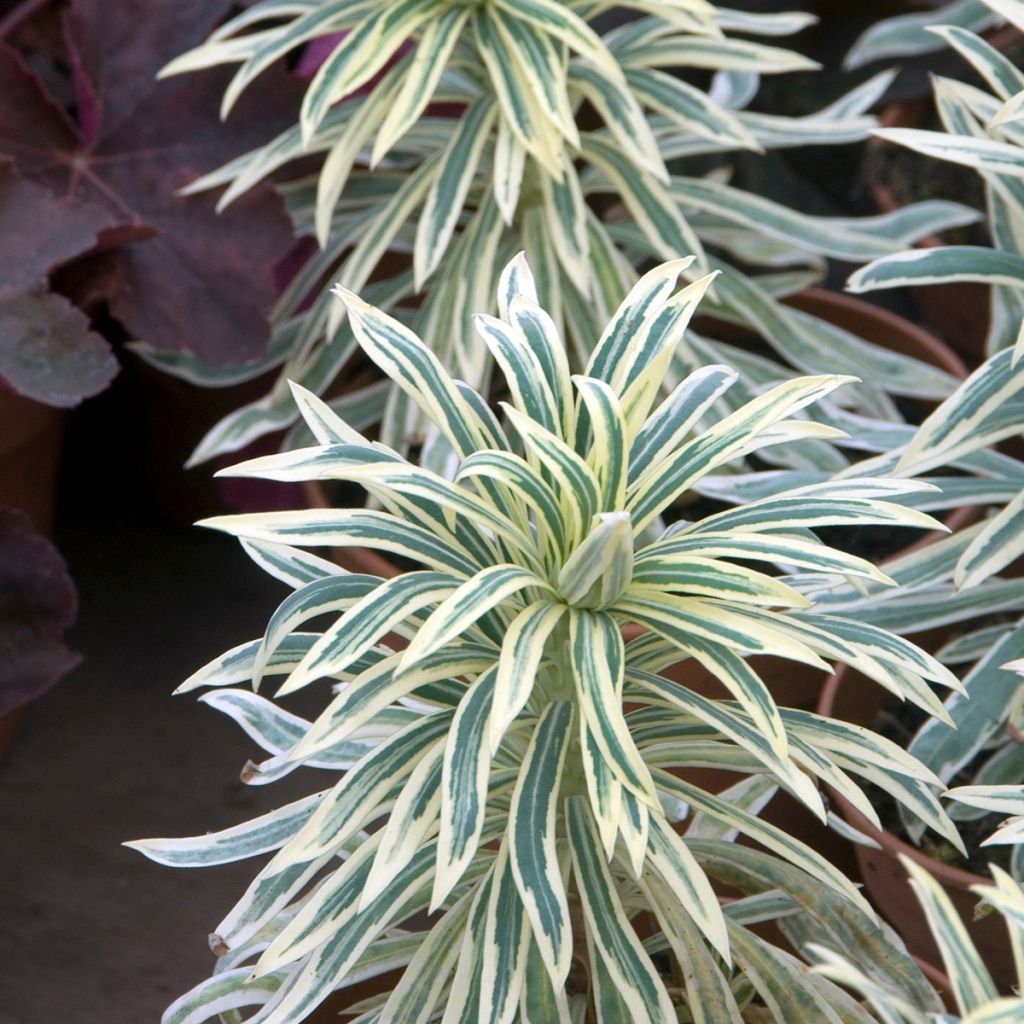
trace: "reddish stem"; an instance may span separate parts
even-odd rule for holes
[[[0,40],[6,39],[10,35],[24,22],[41,9],[49,4],[52,0],[22,0],[24,1],[0,21]]]

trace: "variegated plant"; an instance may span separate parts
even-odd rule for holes
[[[882,60],[888,61],[927,54],[942,49],[946,44],[944,39],[932,32],[932,28],[937,25],[956,27],[978,34],[999,24],[1001,19],[993,5],[987,6],[985,0],[953,0],[944,3],[937,0],[933,3],[919,5],[925,8],[884,18],[871,24],[854,43],[844,61],[844,67],[851,70]]]
[[[992,812],[982,794],[997,804],[1024,785],[1024,747],[1018,742],[1024,689],[1013,667],[1024,655],[1024,590],[1019,579],[997,576],[1024,553],[1024,482],[1017,462],[992,450],[996,443],[1024,433],[1024,367],[1020,363],[1024,342],[1024,74],[1007,57],[966,27],[946,24],[933,32],[955,48],[989,86],[990,92],[945,77],[934,80],[935,101],[946,132],[892,129],[877,133],[933,157],[975,168],[984,179],[993,247],[946,246],[883,257],[860,269],[849,282],[856,291],[912,283],[939,287],[955,281],[977,281],[991,286],[990,358],[928,418],[911,442],[897,449],[898,471],[917,476],[939,470],[970,475],[947,478],[947,500],[960,491],[963,501],[994,509],[986,520],[919,559],[929,583],[915,611],[911,604],[904,610],[924,624],[929,618],[928,607],[945,606],[940,620],[946,625],[981,619],[937,653],[946,664],[966,666],[965,693],[946,701],[952,724],[927,720],[908,747],[949,784],[970,767],[973,784],[954,792],[974,795],[953,805],[952,815],[962,820]],[[1024,29],[1024,4],[1018,0],[982,0],[990,15]],[[1016,847],[1012,860],[1014,875],[1024,878],[1024,848]],[[921,839],[919,826],[905,822],[911,838]],[[884,459],[873,466],[879,472],[888,462]]]
[[[499,319],[480,315],[475,324],[504,376],[508,399],[497,416],[478,392],[450,377],[431,350],[402,324],[347,291],[340,292],[363,350],[447,438],[454,461],[445,477],[363,437],[305,389],[294,394],[317,445],[245,463],[231,473],[282,480],[344,480],[366,488],[377,507],[221,517],[205,525],[237,535],[256,562],[293,587],[261,638],[234,649],[196,673],[182,688],[215,687],[203,700],[233,716],[271,756],[245,773],[252,784],[267,784],[301,766],[344,771],[327,789],[218,834],[132,844],[161,862],[193,867],[274,852],[213,936],[219,972],[169,1009],[166,1024],[195,1024],[214,1013],[257,1004],[252,1024],[298,1023],[337,988],[403,966],[399,983],[357,1009],[362,1024],[620,1022],[738,1024],[755,1002],[759,1019],[791,1024],[868,1020],[839,988],[808,979],[793,956],[752,933],[749,926],[776,913],[800,910],[852,955],[869,952],[884,933],[856,888],[823,856],[756,814],[778,786],[825,818],[818,782],[826,782],[878,820],[851,773],[882,786],[951,842],[960,842],[936,797],[936,778],[893,744],[858,727],[778,706],[746,656],[766,653],[827,670],[825,659],[849,663],[897,694],[941,714],[931,686],[960,686],[937,660],[892,633],[850,618],[816,613],[797,589],[804,577],[889,582],[871,563],[820,542],[813,530],[838,525],[935,526],[932,518],[900,503],[929,485],[872,475],[797,488],[690,522],[661,523],[661,514],[704,475],[746,453],[836,433],[804,417],[803,410],[849,380],[836,374],[782,381],[720,420],[708,412],[737,375],[721,365],[703,366],[660,401],[659,385],[711,275],[675,291],[687,260],[661,266],[641,278],[597,341],[584,375],[572,376],[554,322],[541,308],[529,266],[518,256],[500,278]],[[362,544],[418,566],[391,579],[348,573],[302,548]],[[315,721],[300,719],[253,690],[281,676],[277,697],[326,681],[335,693]],[[719,678],[733,698],[718,702],[660,673],[678,661]],[[878,979],[917,977],[909,960],[861,956],[860,965]],[[739,782],[719,794],[701,785],[705,767],[737,772]],[[711,884],[717,878],[748,894],[725,910]],[[634,924],[645,911],[655,929],[645,943]],[[762,846],[759,852],[730,841],[738,832]],[[655,967],[667,947],[679,965]],[[334,620],[319,632],[307,625],[325,615]]]
[[[1004,920],[1016,963],[1019,982],[1014,994],[1002,994],[970,937],[948,895],[930,874],[909,858],[903,857],[902,862],[927,919],[949,980],[948,994],[955,1004],[957,1012],[936,1014],[918,1001],[914,994],[893,986],[880,984],[841,955],[831,950],[815,949],[819,960],[818,973],[861,994],[882,1024],[1015,1024],[1024,1020],[1024,926],[1024,891],[1005,871],[993,868],[994,884],[973,886],[975,894]]]
[[[257,437],[292,424],[297,417],[288,380],[322,396],[359,350],[342,308],[316,289],[324,279],[339,279],[412,327],[448,368],[476,386],[486,385],[492,362],[472,327],[472,314],[491,309],[500,269],[519,249],[528,252],[542,301],[569,340],[573,368],[585,368],[593,340],[637,279],[636,268],[693,251],[699,268],[724,271],[706,311],[767,337],[779,359],[759,360],[695,335],[669,369],[670,387],[706,361],[736,363],[746,393],[792,373],[842,370],[866,381],[847,391],[847,401],[884,418],[899,418],[889,395],[941,400],[955,385],[948,375],[911,358],[892,354],[779,301],[817,279],[827,256],[858,262],[899,251],[923,235],[977,216],[959,205],[935,201],[874,219],[822,218],[798,213],[727,183],[729,152],[857,141],[876,124],[866,112],[891,79],[880,74],[813,116],[794,119],[745,110],[762,76],[812,67],[814,63],[781,47],[730,36],[733,31],[771,40],[807,25],[806,13],[749,14],[700,0],[636,1],[617,5],[635,20],[598,35],[608,5],[584,0],[262,0],[219,28],[206,43],[172,63],[169,73],[226,63],[240,65],[224,97],[225,114],[253,77],[300,46],[333,38],[333,48],[311,81],[295,127],[190,187],[223,189],[223,206],[272,173],[293,175],[283,186],[298,234],[316,237],[321,248],[282,295],[275,314],[276,332],[267,358],[246,368],[212,369],[184,356],[148,355],[166,369],[210,386],[281,369],[272,393],[229,416],[199,446],[194,461],[240,449]],[[394,389],[375,382],[340,397],[334,408],[360,427],[383,420],[380,437],[401,452],[426,431],[428,461],[438,436]],[[833,448],[793,448],[834,472],[844,461]],[[668,72],[679,67],[715,74],[709,93]],[[720,162],[716,172],[698,177],[690,157]],[[303,162],[313,156],[320,165],[310,178]],[[731,263],[761,269],[754,277]]]
[[[986,40],[962,26],[940,24],[932,31],[956,50],[988,85],[990,92],[951,78],[937,76],[933,83],[935,103],[944,128],[943,132],[909,128],[878,129],[877,136],[932,157],[975,169],[984,181],[992,246],[951,245],[911,250],[878,258],[856,272],[849,281],[850,290],[861,292],[907,285],[941,286],[956,282],[978,282],[991,286],[991,321],[987,343],[989,354],[1016,343],[1024,317],[1024,72]],[[1024,30],[1024,0],[982,0],[994,19],[1004,19]]]
[[[1011,845],[1018,846],[1024,843],[1024,784],[1019,783],[1015,785],[996,784],[956,787],[948,791],[947,795],[958,802],[986,812],[1008,815],[994,833],[984,841],[981,845]],[[1002,667],[1021,673],[1024,669],[1024,661],[1017,660]]]
[[[857,473],[905,475],[928,481],[936,490],[922,495],[916,506],[933,512],[973,505],[979,507],[979,521],[934,544],[885,565],[886,572],[900,584],[899,588],[881,587],[872,581],[857,587],[826,580],[804,591],[822,611],[845,615],[908,635],[941,628],[954,635],[935,653],[944,664],[961,668],[964,690],[945,699],[947,718],[928,718],[915,734],[907,749],[949,785],[970,768],[975,786],[1024,785],[1024,746],[1019,742],[1024,686],[1012,665],[1024,656],[1024,581],[1018,574],[999,575],[1024,554],[1024,463],[995,449],[999,442],[1024,434],[1024,368],[1019,349],[1006,348],[992,356],[916,429],[900,425],[861,425],[865,434],[876,431],[875,445],[886,452],[858,463]],[[968,820],[989,812],[983,807],[962,803],[951,808],[955,820]],[[734,481],[728,491],[734,498],[762,492],[766,484],[738,489]],[[923,834],[918,822],[904,821],[909,838],[919,842]],[[1015,851],[1014,873],[1024,873],[1024,846]]]
[[[996,865],[990,866],[994,883],[971,886],[981,902],[982,912],[997,911],[1005,923],[1019,981],[1012,995],[1001,992],[972,940],[948,894],[930,873],[909,857],[900,858],[925,915],[949,980],[948,995],[953,999],[959,1015],[942,1015],[943,1024],[1010,1024],[1024,1020],[1024,891],[1019,880]],[[862,994],[884,1024],[928,1024],[937,1019],[920,1000],[920,990],[910,991],[893,984],[881,984],[836,950],[834,943],[831,948],[811,946],[809,951],[818,961],[818,972],[835,982]],[[956,787],[946,793],[960,805],[984,813],[1001,813],[1009,816],[983,846],[1010,845],[1016,855],[1024,841],[1024,786],[1019,782],[1013,785],[995,784]],[[1024,660],[1000,666],[1018,673],[1024,670]],[[1010,862],[1017,867],[1022,858],[1013,855]]]
[[[944,888],[924,869],[908,857],[900,858],[925,915],[950,982],[948,992],[954,1001],[960,1016],[945,1015],[940,1019],[951,1024],[1013,1024],[1024,1019],[1024,889],[1016,879],[994,864],[991,868],[993,883],[972,886],[986,912],[997,911],[1005,922],[1019,980],[1013,995],[1001,993]],[[882,1024],[930,1024],[936,1018],[921,1004],[919,990],[912,993],[897,986],[880,984],[832,948],[811,947],[810,953],[819,961],[818,972],[837,983],[861,993],[877,1013]],[[1020,785],[959,786],[946,794],[962,804],[984,812],[1004,813],[1010,816],[982,846],[1009,845],[1018,850],[1024,841],[1024,786]],[[1019,672],[1024,669],[1024,661],[1002,666]]]

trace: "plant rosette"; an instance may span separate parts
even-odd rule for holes
[[[862,378],[843,400],[870,415],[898,417],[895,399],[941,400],[955,385],[948,374],[882,350],[789,309],[778,300],[819,279],[825,258],[859,262],[898,251],[921,236],[972,220],[977,213],[951,202],[927,203],[896,215],[857,220],[809,216],[709,176],[671,175],[666,164],[698,170],[708,156],[724,161],[737,151],[847,144],[862,140],[876,123],[868,112],[892,78],[881,72],[815,113],[793,119],[748,110],[760,79],[813,68],[815,63],[775,43],[815,20],[805,12],[740,12],[704,1],[675,5],[625,2],[612,13],[597,5],[530,0],[361,4],[324,0],[311,7],[281,7],[276,1],[251,4],[165,68],[168,75],[221,65],[237,68],[222,101],[225,113],[271,68],[296,55],[329,52],[310,81],[292,126],[248,154],[192,182],[189,192],[217,189],[225,209],[262,181],[277,181],[299,233],[321,245],[274,310],[275,334],[266,360],[250,369],[278,374],[270,393],[222,420],[196,449],[194,462],[241,451],[255,438],[294,425],[299,417],[287,383],[291,380],[322,397],[359,430],[380,423],[378,438],[404,454],[410,437],[430,451],[433,428],[396,389],[367,389],[342,395],[329,391],[359,347],[343,311],[320,286],[335,279],[412,327],[444,365],[476,387],[484,387],[494,368],[489,351],[473,330],[472,313],[494,312],[493,299],[502,266],[517,249],[528,253],[545,306],[569,344],[573,369],[584,369],[605,322],[637,280],[636,264],[694,252],[699,268],[723,270],[712,298],[717,313],[760,333],[780,360],[745,360],[741,384],[754,391],[787,375],[786,363],[805,373],[842,371]],[[706,341],[692,359],[693,366],[732,362]],[[675,73],[689,67],[713,83],[707,91]],[[604,14],[636,15],[611,29]],[[820,447],[827,468],[835,469],[835,450]],[[206,369],[195,360],[188,371],[201,380]],[[434,116],[433,102],[460,117]]]
[[[722,417],[708,413],[738,375],[722,365],[703,366],[661,398],[666,367],[712,277],[675,289],[687,259],[660,266],[639,280],[600,337],[584,374],[570,376],[562,340],[540,304],[529,268],[518,256],[501,275],[497,318],[479,315],[475,324],[509,387],[500,419],[474,390],[454,379],[410,329],[348,292],[340,292],[361,347],[437,428],[450,447],[450,476],[441,475],[365,438],[306,390],[294,394],[316,445],[244,463],[230,472],[280,480],[339,479],[363,485],[377,506],[219,517],[204,524],[237,536],[255,561],[293,588],[260,638],[235,648],[189,677],[180,690],[213,687],[202,700],[236,718],[270,756],[246,769],[245,781],[262,786],[302,766],[343,773],[329,788],[220,833],[130,844],[162,863],[197,867],[273,853],[246,893],[213,932],[217,972],[173,1005],[164,1020],[177,1024],[252,1005],[261,1024],[300,1022],[341,988],[398,968],[402,978],[355,1008],[360,1021],[564,1022],[603,1018],[675,1024],[680,1014],[735,1023],[755,1002],[762,1021],[815,1024],[856,1009],[846,992],[815,980],[801,961],[752,930],[782,905],[868,969],[920,978],[909,957],[882,947],[886,936],[855,885],[820,854],[756,814],[780,787],[825,820],[819,785],[825,781],[873,819],[874,810],[848,772],[895,792],[928,826],[956,841],[933,777],[893,743],[808,712],[779,709],[746,656],[768,655],[827,669],[829,660],[849,663],[919,706],[933,707],[932,685],[961,685],[936,659],[894,634],[841,616],[820,615],[802,592],[804,581],[833,577],[888,583],[877,567],[814,538],[816,527],[872,524],[935,528],[932,517],[901,502],[931,485],[876,475],[810,484],[665,529],[659,516],[703,475],[764,447],[838,435],[803,412],[850,380],[837,374],[786,379]],[[347,572],[303,549],[349,545],[401,556],[423,567],[389,579]],[[326,681],[334,694],[315,721],[303,720],[256,691],[282,675],[277,698]],[[687,656],[725,684],[731,700],[708,700],[659,673]],[[710,766],[740,775],[726,792],[708,792],[675,773]],[[630,921],[652,913],[660,931],[645,944]],[[723,909],[715,885],[739,889],[744,897]],[[390,631],[405,639],[400,651],[379,643]],[[659,968],[655,947],[680,968]],[[624,626],[647,630],[626,643]],[[739,833],[762,849],[733,842]]]
[[[918,325],[890,311],[847,294],[832,292],[822,288],[810,288],[792,297],[786,303],[801,311],[811,313],[825,321],[903,356],[909,356],[945,371],[958,380],[965,380],[968,371],[959,355],[939,337]],[[977,518],[978,512],[968,504],[952,508],[943,518],[943,524],[947,531],[957,531]],[[891,557],[896,559],[938,539],[942,534],[930,533],[913,541]],[[914,408],[931,412],[934,405],[918,400]]]
[[[808,288],[786,300],[786,305],[800,312],[809,313],[823,321],[902,356],[908,356],[929,364],[960,380],[966,376],[966,368],[955,352],[930,332],[891,312],[856,297],[819,288]],[[788,706],[812,709],[817,706],[824,680],[820,672],[809,667],[762,658],[760,671],[767,673],[766,680],[777,702]],[[362,571],[386,577],[398,575],[401,569],[391,560],[367,549],[347,547],[333,550],[330,557],[351,571]],[[303,492],[311,508],[330,508],[332,503],[324,481],[315,479],[302,481]],[[976,518],[977,510],[965,505],[949,512],[942,520],[946,528],[955,531]],[[687,671],[690,676],[704,677],[701,692],[708,696],[725,696],[724,691],[710,675],[693,671],[692,663]],[[907,544],[899,553],[905,553],[942,535],[933,533]],[[931,409],[923,402],[919,402],[922,408]]]

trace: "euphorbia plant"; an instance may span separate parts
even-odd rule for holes
[[[1024,771],[1020,743],[1022,680],[1015,670],[1024,654],[1024,587],[1019,579],[999,577],[1024,553],[1024,469],[1018,468],[1016,477],[1002,482],[1002,492],[991,496],[992,514],[979,526],[966,532],[947,575],[951,604],[961,604],[959,620],[976,619],[973,627],[937,653],[947,663],[970,665],[964,677],[965,693],[946,700],[952,723],[926,722],[909,747],[947,783],[966,782],[965,771],[976,786],[1024,784]],[[998,456],[987,447],[1024,431],[1024,367],[1019,362],[1020,351],[1005,349],[988,359],[960,388],[927,419],[900,459],[900,468],[917,475],[971,454],[987,456],[992,465],[1021,464]],[[969,811],[962,802],[950,812],[959,818],[980,817],[986,808],[977,805]],[[1024,847],[1016,847],[1014,869],[1018,876],[1024,863]],[[919,840],[919,830],[911,824],[910,834]],[[992,617],[998,606],[1003,613]]]
[[[903,594],[870,582],[857,590],[844,583],[819,588],[815,595],[819,609],[847,615],[909,635],[942,627],[948,636],[936,656],[948,665],[963,666],[964,691],[945,698],[948,719],[928,718],[914,732],[907,748],[950,786],[956,780],[980,785],[1024,783],[1020,738],[1022,685],[1011,665],[1024,655],[1024,582],[1016,572],[1003,575],[1024,552],[1024,464],[996,449],[997,443],[1024,433],[1024,366],[1017,350],[1006,348],[989,358],[915,430],[894,424],[884,428],[889,451],[860,464],[859,472],[908,475],[929,480],[938,490],[923,497],[930,511],[970,504],[987,507],[988,517],[885,568],[904,586]],[[950,811],[954,818],[980,817],[985,808],[960,805]],[[908,818],[904,829],[914,842],[922,840],[923,828]]]
[[[944,129],[940,131],[903,128],[880,129],[875,135],[935,158],[975,169],[984,181],[991,246],[956,245],[910,250],[878,258],[856,272],[848,284],[854,292],[910,285],[941,286],[956,282],[978,282],[991,286],[991,322],[987,342],[989,354],[1016,342],[1024,313],[1024,256],[1020,236],[1024,223],[1024,125],[1024,74],[1009,58],[984,39],[960,25],[936,22],[932,32],[953,47],[983,80],[988,90],[946,77],[934,78],[934,101]],[[1019,0],[980,0],[993,19],[1006,19],[1016,28],[1024,31],[1024,3]]]
[[[861,261],[898,250],[927,233],[976,216],[954,203],[932,203],[865,221],[807,216],[726,182],[732,152],[857,141],[875,124],[867,112],[890,78],[878,75],[811,117],[787,118],[748,110],[761,76],[814,67],[813,62],[774,43],[814,20],[804,13],[750,14],[700,0],[618,5],[634,20],[599,35],[607,5],[576,0],[431,0],[369,4],[332,0],[294,4],[253,3],[168,67],[178,73],[220,64],[239,65],[223,96],[225,115],[270,67],[314,44],[328,54],[310,82],[292,128],[192,184],[189,190],[222,189],[222,209],[273,174],[281,184],[299,235],[315,237],[321,248],[282,296],[275,313],[276,338],[267,357],[248,368],[252,376],[281,368],[272,392],[218,424],[195,453],[198,460],[237,450],[254,438],[296,421],[288,380],[327,395],[359,349],[342,311],[319,287],[328,277],[362,293],[414,328],[445,366],[477,387],[490,375],[489,353],[472,328],[472,314],[490,309],[501,268],[518,249],[528,252],[541,299],[568,341],[574,370],[586,367],[594,337],[637,279],[636,267],[689,252],[724,271],[709,311],[766,337],[782,362],[803,372],[842,369],[865,379],[847,398],[880,415],[897,416],[888,394],[940,399],[953,387],[950,377],[924,364],[880,349],[778,301],[818,278],[823,257]],[[422,431],[400,393],[372,384],[336,397],[346,417],[367,425],[383,417],[382,437],[399,451]],[[783,366],[749,359],[739,368],[756,389]],[[696,362],[728,361],[716,343],[695,338]],[[202,383],[217,383],[203,364],[178,361],[172,369]],[[841,464],[836,452],[817,447],[818,459],[833,471]],[[714,76],[709,90],[686,80],[694,74]]]
[[[520,256],[502,274],[498,318],[479,316],[476,326],[503,373],[509,399],[497,416],[479,393],[453,378],[411,330],[348,292],[341,293],[362,349],[444,435],[454,454],[451,479],[416,465],[379,442],[368,441],[301,387],[295,397],[318,445],[236,466],[235,475],[351,481],[365,487],[379,507],[223,517],[206,524],[239,536],[256,561],[296,588],[274,615],[263,638],[236,648],[198,672],[182,688],[220,687],[205,699],[238,718],[272,756],[245,772],[250,782],[267,783],[303,765],[345,770],[335,786],[220,834],[133,844],[156,860],[183,865],[211,864],[277,851],[212,937],[223,971],[177,1003],[167,1019],[196,1021],[220,1009],[262,1003],[253,1020],[273,1024],[301,1021],[335,989],[394,966],[406,966],[396,987],[360,1009],[364,1022],[626,1020],[664,1024],[682,1019],[737,1022],[741,1003],[757,997],[774,1021],[817,1023],[842,994],[808,984],[788,994],[791,963],[723,909],[708,877],[759,879],[756,892],[782,889],[812,914],[827,905],[835,927],[859,920],[863,935],[881,934],[856,888],[821,855],[753,813],[769,789],[780,786],[824,818],[817,780],[826,781],[874,818],[870,804],[848,771],[883,786],[950,841],[959,842],[935,796],[936,779],[893,744],[856,727],[779,707],[745,656],[765,653],[827,669],[825,659],[847,661],[908,700],[932,707],[931,685],[960,685],[935,659],[899,637],[851,619],[813,614],[796,586],[807,575],[886,581],[869,562],[820,542],[811,531],[829,525],[935,526],[931,517],[893,501],[929,485],[877,476],[806,486],[666,529],[659,516],[703,475],[745,453],[836,432],[802,417],[803,409],[848,381],[837,374],[786,380],[709,425],[707,412],[737,376],[723,365],[702,367],[658,403],[662,375],[711,276],[675,290],[685,259],[652,270],[634,287],[594,346],[586,374],[571,377],[561,341]],[[366,545],[421,565],[390,580],[344,571],[291,545]],[[284,675],[278,697],[329,680],[337,692],[314,722],[307,722],[237,684]],[[680,964],[682,979],[668,985],[630,921],[642,910],[653,912]],[[659,674],[667,665],[688,659],[719,677],[733,699],[715,702]],[[742,783],[721,795],[702,788],[692,771],[703,766],[738,772]],[[764,847],[760,855],[724,840],[737,831]],[[303,631],[304,624],[327,614],[335,618],[322,632]],[[424,910],[444,914],[418,926],[407,919]]]

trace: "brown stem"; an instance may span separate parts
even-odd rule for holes
[[[24,22],[41,9],[49,4],[53,0],[23,0],[23,2],[10,12],[0,22],[0,40],[6,39]]]

